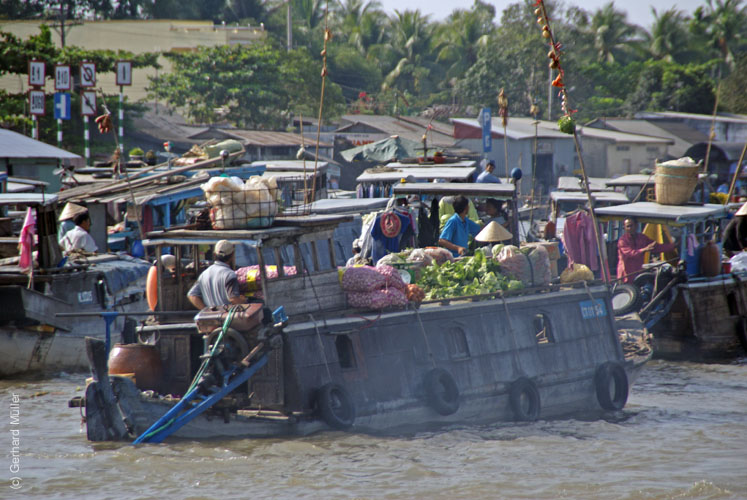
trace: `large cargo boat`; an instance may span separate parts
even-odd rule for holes
[[[269,229],[245,230],[165,231],[149,234],[144,244],[155,249],[157,257],[169,246],[180,264],[173,277],[158,270],[158,311],[182,310],[191,317],[185,294],[203,262],[200,251],[224,238],[256,250],[263,304],[250,304],[241,310],[201,311],[194,322],[150,324],[139,329],[141,338],[153,338],[163,363],[160,381],[156,390],[141,392],[128,376],[108,376],[105,351],[98,342],[88,345],[96,380],[88,386],[84,400],[88,439],[95,440],[159,441],[171,435],[190,439],[300,435],[331,428],[368,432],[388,432],[456,422],[477,423],[505,420],[532,420],[573,415],[594,416],[624,408],[634,376],[651,355],[645,349],[626,357],[620,343],[607,285],[585,282],[427,302],[375,312],[349,308],[340,283],[333,239],[335,227],[350,216],[285,217]],[[226,340],[212,368],[200,374],[207,345],[214,345],[224,323]],[[227,315],[257,315],[248,331],[227,324]],[[268,277],[269,265],[276,266],[278,277]],[[296,268],[294,275],[285,271],[288,264]]]

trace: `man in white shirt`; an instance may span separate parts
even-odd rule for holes
[[[76,215],[73,219],[75,227],[67,232],[62,238],[60,242],[66,254],[70,253],[75,250],[82,250],[86,252],[93,253],[97,252],[98,248],[94,240],[89,233],[91,223],[88,211],[86,211]]]

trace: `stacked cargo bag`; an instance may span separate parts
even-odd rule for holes
[[[345,269],[342,279],[342,287],[346,293],[348,304],[353,307],[372,310],[380,310],[395,307],[403,307],[407,305],[408,300],[405,294],[406,286],[398,271],[390,266],[385,265],[377,267],[364,266],[358,267],[349,267]]]

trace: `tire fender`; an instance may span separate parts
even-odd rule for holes
[[[603,409],[609,411],[620,411],[625,405],[628,398],[628,392],[629,386],[627,374],[621,364],[617,362],[606,362],[597,369],[594,380],[596,394],[598,402]]]
[[[459,398],[460,396],[458,387],[455,380],[449,372],[440,368],[436,368],[429,371],[426,375],[424,381],[424,386],[427,404],[441,415],[446,416],[453,414],[458,410],[460,405]]]
[[[348,429],[353,425],[356,416],[354,403],[346,390],[340,384],[328,383],[320,388],[317,394],[316,403],[321,416],[325,423],[331,427],[337,429]]]
[[[640,304],[640,292],[638,287],[632,285],[620,283],[615,286],[612,293],[612,300],[614,315],[619,316],[625,315],[634,312],[638,311]],[[628,300],[624,300],[615,307],[615,303],[623,298]]]
[[[516,420],[521,421],[535,421],[539,418],[541,410],[541,402],[539,392],[534,382],[526,377],[522,377],[513,382],[510,387],[509,398],[511,409]]]

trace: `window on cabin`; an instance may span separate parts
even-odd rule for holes
[[[616,148],[617,151],[628,151],[630,150],[630,146],[628,145],[620,145],[616,146]]]
[[[548,314],[541,313],[535,315],[533,321],[533,327],[538,345],[539,344],[547,344],[555,342],[554,334]]]
[[[468,345],[465,332],[461,327],[452,327],[447,333],[446,339],[448,352],[451,359],[465,358],[470,356]]]
[[[346,335],[339,335],[335,340],[336,349],[341,368],[346,369],[352,369],[357,367],[353,345],[351,339]]]

